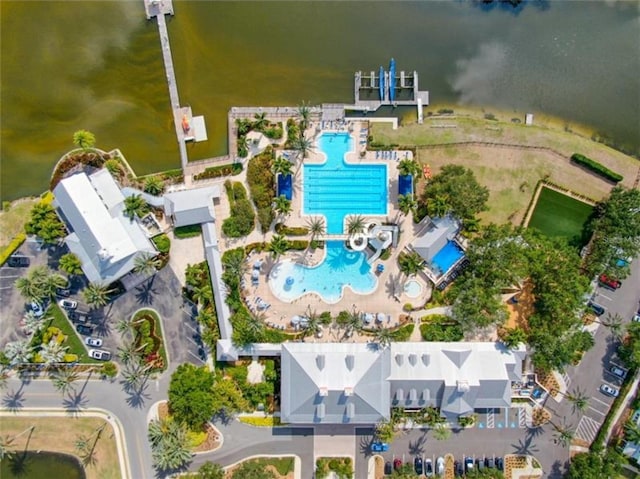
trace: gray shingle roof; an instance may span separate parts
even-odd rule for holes
[[[213,200],[220,197],[220,189],[217,185],[208,187],[191,189],[168,193],[164,194],[164,207],[166,216],[171,218],[175,227],[187,226],[214,221],[215,219],[214,205]]]

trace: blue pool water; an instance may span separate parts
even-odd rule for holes
[[[314,267],[307,267],[291,261],[284,261],[276,265],[269,275],[269,285],[273,293],[282,301],[290,302],[308,293],[315,293],[321,296],[324,301],[332,304],[338,302],[342,296],[343,288],[349,287],[358,294],[369,294],[377,287],[377,279],[373,273],[364,253],[350,251],[345,248],[342,241],[326,241],[326,257],[322,263]]]
[[[453,241],[449,240],[445,246],[432,258],[431,263],[443,274],[447,272],[458,260],[464,256],[463,250]]]
[[[346,164],[344,158],[346,153],[353,150],[353,139],[348,133],[323,133],[318,140],[318,149],[327,156],[324,164],[305,164],[303,170],[304,185],[303,190],[303,214],[312,215],[324,215],[326,219],[326,231],[330,234],[342,234],[345,215],[387,215],[387,167],[383,164]]]

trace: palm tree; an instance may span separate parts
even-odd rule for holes
[[[122,346],[117,348],[117,356],[125,365],[129,365],[133,360],[137,358],[136,354],[137,352],[137,348],[133,342],[125,342]]]
[[[298,107],[298,114],[300,117],[300,130],[303,131],[308,127],[311,111],[309,106],[305,102],[301,102],[303,103]]]
[[[584,392],[577,388],[576,387],[573,391],[568,394],[561,393],[572,403],[573,410],[574,414],[576,411],[584,412],[588,406],[588,397]]]
[[[109,290],[107,285],[99,283],[90,283],[82,292],[83,297],[86,303],[92,307],[98,308],[104,306],[108,304],[109,298],[109,294],[114,290]]]
[[[248,265],[243,255],[227,255],[223,260],[224,271],[232,276],[237,277],[242,277],[248,270]]]
[[[132,322],[128,320],[124,319],[120,319],[116,324],[116,330],[123,336],[124,336],[134,331],[134,326]]]
[[[75,447],[79,454],[82,462],[85,467],[95,464],[96,460],[95,450],[97,443],[106,427],[107,423],[105,422],[97,428],[90,436],[80,435],[75,441]],[[92,437],[96,438],[91,442]]]
[[[347,219],[347,231],[349,235],[353,235],[364,232],[365,222],[364,218],[360,215],[349,215]]]
[[[324,218],[320,217],[312,217],[307,220],[307,227],[311,235],[310,244],[315,240],[317,236],[325,234],[326,231]]]
[[[409,253],[403,252],[399,255],[398,260],[399,267],[401,272],[408,276],[413,276],[419,273],[424,267],[424,260],[417,252],[413,251]]]
[[[403,214],[408,215],[411,211],[415,209],[417,203],[413,197],[411,193],[404,195],[398,195],[398,206],[400,210]]]
[[[274,259],[274,263],[278,258],[279,256],[286,252],[289,247],[289,242],[284,236],[280,235],[274,235],[271,241],[268,246],[269,252],[270,250]]]
[[[9,370],[8,366],[7,366],[0,364],[0,390],[4,389],[6,387],[9,376]]]
[[[17,279],[14,284],[24,298],[28,301],[42,302],[42,300],[48,296],[49,290],[48,292],[47,278],[52,272],[45,266],[37,266],[30,269],[25,276],[23,276]]]
[[[87,130],[82,129],[77,131],[73,135],[73,143],[78,147],[84,149],[82,150],[87,150],[93,148],[95,144],[95,135]]]
[[[123,213],[130,218],[131,221],[133,221],[135,216],[142,217],[146,214],[149,209],[148,205],[141,195],[132,194],[134,195],[126,197],[124,201],[124,208]]]
[[[14,366],[17,365],[30,362],[30,361],[33,356],[33,349],[28,341],[14,341],[6,344],[4,352],[9,361],[10,365]]]
[[[611,334],[615,340],[619,341],[623,338],[625,333],[623,323],[623,319],[618,313],[614,314],[608,313],[606,317],[602,320],[596,321],[608,328]]]
[[[267,126],[268,122],[266,116],[267,115],[263,112],[259,113],[256,113],[254,116],[255,121],[253,122],[252,126],[254,130],[259,131],[263,131],[266,126]]]
[[[59,264],[59,268],[66,273],[73,276],[77,275],[81,275],[83,272],[82,267],[82,263],[78,257],[73,253],[67,253],[60,258]]]
[[[630,442],[640,444],[640,426],[633,420],[629,419],[625,424],[624,428],[625,434],[625,439]]]
[[[152,195],[158,196],[164,191],[165,185],[161,178],[157,176],[153,175],[154,176],[149,176],[145,178],[144,185],[144,191]]]
[[[374,336],[374,341],[378,343],[383,349],[389,347],[393,340],[393,333],[387,328],[381,327],[375,331]]]
[[[41,316],[37,317],[33,311],[29,311],[23,316],[24,322],[24,329],[27,334],[31,335],[41,330],[44,326],[45,321],[52,319]]]
[[[553,435],[554,437],[554,442],[558,443],[564,447],[569,446],[575,435],[575,434],[572,430],[564,428],[557,428]]]
[[[237,130],[238,136],[238,137],[246,135],[251,129],[251,125],[252,125],[251,121],[247,119],[236,119],[235,122]]]
[[[188,448],[188,441],[185,427],[176,421],[164,419],[154,420],[149,424],[148,435],[152,451],[152,456],[154,464],[158,469],[162,470],[177,469],[185,465],[191,459],[192,454]]]
[[[313,310],[308,305],[306,314],[307,322],[305,327],[303,331],[303,337],[311,336],[318,334],[321,330],[321,325],[319,315]]]
[[[284,195],[280,195],[274,199],[273,207],[276,212],[284,217],[290,213],[292,208],[291,205],[291,201],[287,199]]]
[[[450,436],[452,431],[443,424],[441,423],[435,426],[433,430],[434,436],[437,440],[447,440]]]
[[[243,135],[238,137],[237,142],[237,152],[239,157],[246,157],[248,154],[248,143],[247,139],[245,135]]]
[[[312,140],[305,138],[304,133],[301,131],[299,136],[291,140],[291,145],[293,149],[298,151],[298,157],[303,160],[307,157],[310,152],[314,149]]]
[[[48,297],[53,299],[56,295],[57,289],[67,287],[69,283],[68,279],[62,275],[47,270],[47,275],[43,279],[42,285],[43,293]]]
[[[399,162],[398,167],[398,171],[399,175],[405,176],[410,175],[415,177],[419,175],[421,171],[420,165],[415,161],[411,159],[404,159]]]
[[[291,162],[287,159],[281,156],[279,156],[274,160],[273,165],[273,171],[275,175],[279,174],[283,176],[287,176],[293,173],[293,166]]]
[[[54,337],[47,344],[43,344],[41,348],[39,353],[45,367],[49,368],[55,364],[63,362],[65,352],[69,347],[63,347]]]
[[[266,316],[263,311],[250,311],[246,322],[247,330],[256,338],[260,336],[264,330]]]
[[[134,272],[145,276],[154,273],[160,265],[161,263],[155,256],[150,253],[146,252],[142,252],[134,258]]]
[[[202,286],[192,288],[192,296],[194,300],[198,303],[203,305],[206,304],[211,304],[213,301],[213,294],[211,286],[208,282]]]
[[[74,390],[73,384],[79,377],[77,372],[72,369],[68,368],[63,368],[56,371],[51,375],[51,379],[55,388],[60,391],[63,396],[70,390]]]
[[[445,195],[438,195],[427,203],[427,208],[428,214],[432,217],[441,217],[445,215],[449,210],[448,197]]]
[[[125,385],[127,387],[135,389],[143,383],[145,382],[149,373],[149,366],[142,366],[139,362],[137,363],[130,362],[123,370],[122,373],[123,382]]]
[[[354,332],[358,332],[362,330],[363,326],[362,318],[362,314],[354,307],[349,313],[346,325],[346,329],[349,334],[353,334]]]
[[[0,462],[6,458],[10,458],[15,452],[8,448],[12,447],[15,440],[15,436],[7,435],[0,437]]]

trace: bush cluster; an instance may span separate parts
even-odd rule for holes
[[[26,239],[26,233],[18,233],[12,240],[9,244],[0,254],[0,266],[4,264],[7,260],[22,244]]]
[[[252,206],[247,198],[246,191],[241,182],[225,181],[225,187],[230,204],[230,216],[223,221],[222,228],[223,233],[227,236],[236,238],[246,236],[254,230],[255,214]]]
[[[320,458],[316,460],[316,477],[320,479],[328,477],[330,472],[334,472],[340,479],[349,479],[353,477],[353,466],[351,458],[347,457],[342,458]]]
[[[613,182],[617,183],[623,180],[623,176],[609,169],[603,165],[587,157],[578,153],[574,153],[571,157],[571,160],[580,165],[592,171],[600,176]]]
[[[170,250],[171,243],[169,237],[163,233],[159,235],[152,238],[152,242],[153,241],[156,247],[161,254],[168,254]]]
[[[185,226],[174,228],[174,234],[176,238],[183,239],[199,236],[201,233],[201,225],[197,224],[198,225],[193,225]]]
[[[233,176],[237,175],[241,173],[243,169],[242,163],[237,163],[229,164],[210,167],[206,168],[204,172],[194,175],[194,179],[195,181],[221,177],[226,176]]]
[[[463,338],[463,331],[460,324],[445,316],[432,315],[422,318],[423,323],[420,326],[421,335],[424,341],[443,342],[450,342],[461,341]]]
[[[305,236],[309,234],[308,228],[304,227],[289,227],[282,223],[275,224],[275,230],[277,234],[285,235],[290,236]]]
[[[102,168],[107,160],[111,159],[110,154],[103,154],[96,151],[84,151],[67,154],[56,166],[51,178],[49,189],[52,191],[63,178],[70,171],[78,165],[90,166],[96,168]]]
[[[259,220],[262,232],[266,233],[269,229],[275,217],[272,206],[275,196],[275,177],[272,171],[274,156],[273,148],[269,147],[264,152],[249,161],[247,172],[247,180],[253,202],[257,210]]]

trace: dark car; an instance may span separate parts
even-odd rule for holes
[[[605,308],[602,306],[598,304],[591,301],[589,301],[587,306],[598,316],[600,316],[605,313]]]
[[[389,475],[392,474],[393,470],[392,463],[389,461],[387,461],[384,466],[384,473],[385,475]]]
[[[464,462],[466,472],[468,473],[474,470],[474,461],[472,457],[465,457]]]
[[[486,459],[486,464],[488,468],[495,468],[496,466],[496,462],[494,457],[491,457]]]
[[[461,462],[457,461],[454,462],[454,467],[455,475],[459,477],[462,477],[464,473],[464,470],[463,465]]]
[[[69,297],[71,294],[71,290],[68,288],[56,288],[56,295],[60,297]]]
[[[479,471],[483,471],[485,467],[485,462],[484,458],[482,459],[478,458],[477,460],[476,458],[476,466]]]
[[[423,461],[421,457],[415,457],[414,462],[414,468],[417,475],[421,475],[423,472]]]
[[[83,335],[87,336],[91,336],[93,332],[93,328],[80,324],[79,323],[76,327],[77,332]]]
[[[399,470],[402,466],[402,460],[398,458],[395,458],[393,462],[393,467],[395,470]]]
[[[496,468],[501,471],[504,469],[504,465],[503,458],[501,457],[496,457],[495,460]]]
[[[28,267],[30,264],[30,260],[28,257],[24,256],[14,255],[16,256],[10,256],[7,261],[7,265],[11,267]]]
[[[614,375],[622,379],[626,378],[627,371],[617,366],[613,365],[608,370]]]
[[[605,274],[601,274],[598,279],[598,281],[599,285],[603,287],[612,291],[616,291],[615,290],[620,288],[621,287],[621,283],[619,280],[609,277]]]

